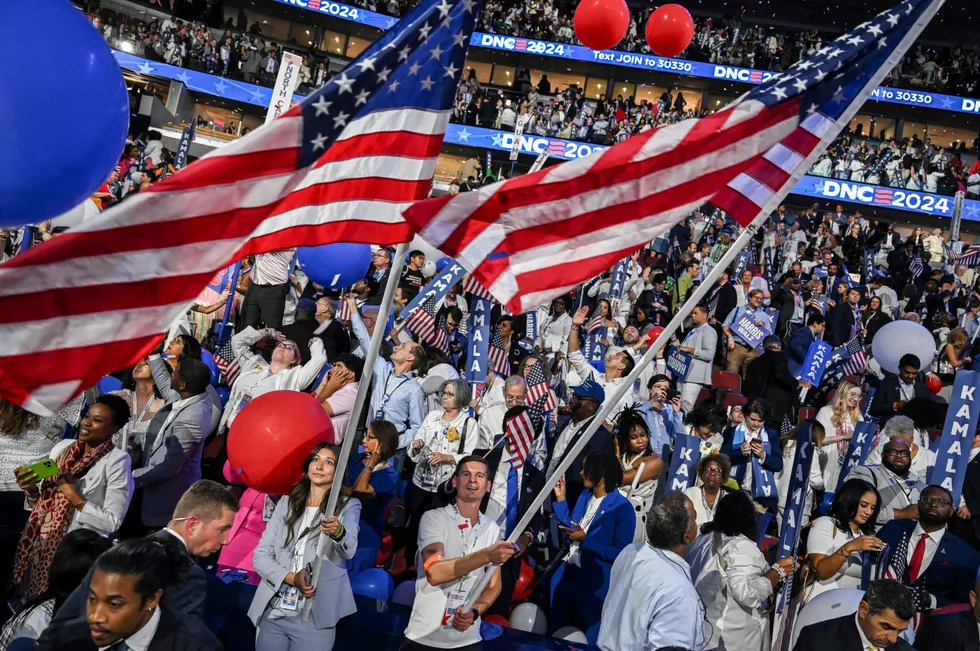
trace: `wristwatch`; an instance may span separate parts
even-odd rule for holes
[[[474,619],[478,619],[481,615],[477,608],[474,607],[470,610],[472,611],[474,615]]]

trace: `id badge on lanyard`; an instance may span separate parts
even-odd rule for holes
[[[467,592],[458,585],[450,592],[442,618],[442,627],[448,629],[452,627],[452,620],[458,609],[462,607],[466,600]]]
[[[458,608],[462,607],[466,600],[467,591],[463,586],[468,575],[464,575],[450,591],[442,616],[441,626],[447,629],[451,627],[452,619]],[[467,520],[462,519],[458,510],[454,507],[457,525],[461,542],[461,556],[465,556],[471,552],[477,541],[477,533]],[[468,540],[467,534],[471,535],[473,540]]]
[[[274,512],[276,504],[269,494],[264,495],[263,514],[263,522],[269,522]]]
[[[241,412],[244,407],[250,402],[252,398],[250,394],[244,394],[240,399],[236,407],[235,412],[236,415]]]

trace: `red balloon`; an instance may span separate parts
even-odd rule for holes
[[[333,443],[335,439],[332,423],[329,416],[315,398],[305,392],[281,390],[264,394],[250,401],[235,418],[228,435],[227,449],[230,468],[246,486],[263,493],[286,495],[302,476],[303,462],[314,446],[321,442]]]
[[[646,338],[646,345],[652,345],[657,338],[665,329],[661,326],[652,326],[645,336]]]
[[[692,41],[694,34],[694,23],[690,14],[687,9],[680,5],[674,4],[668,4],[659,7],[652,13],[645,28],[647,42],[653,52],[664,57],[674,57],[684,51]]]
[[[603,50],[612,48],[620,42],[626,34],[630,23],[630,15],[628,7],[624,0],[582,0],[576,8],[573,19],[574,31],[579,41],[587,47],[593,50]]]
[[[931,390],[933,394],[938,394],[942,388],[942,382],[938,376],[932,373],[928,373],[925,379],[925,383],[930,390]]]
[[[523,602],[530,598],[534,582],[534,570],[526,562],[522,562],[518,578],[517,578],[511,600],[515,603]]]

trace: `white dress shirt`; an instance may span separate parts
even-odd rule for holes
[[[918,576],[920,576],[926,571],[935,555],[941,540],[946,530],[945,526],[940,529],[928,534],[923,530],[920,523],[917,523],[911,535],[908,546],[906,562],[910,565],[916,547],[923,536],[927,536],[924,553]]]
[[[620,553],[612,567],[608,591],[603,607],[598,645],[602,651],[651,651],[670,646],[688,649],[700,649],[704,647],[704,610],[690,576],[690,568],[684,559],[668,550],[656,549],[645,543],[633,543]]]

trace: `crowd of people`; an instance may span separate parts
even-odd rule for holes
[[[958,369],[972,368],[980,322],[980,297],[963,242],[917,229],[908,237],[857,212],[821,211],[816,204],[797,212],[781,207],[695,306],[691,299],[741,232],[722,212],[695,213],[606,272],[528,314],[510,314],[494,303],[490,328],[499,356],[483,381],[466,382],[468,339],[477,288],[460,280],[432,306],[433,327],[414,332],[408,308],[439,270],[421,249],[409,251],[404,269],[393,269],[393,251],[377,247],[363,278],[343,293],[323,289],[294,264],[295,250],[275,251],[246,259],[239,279],[206,289],[154,352],[82,394],[55,416],[39,417],[9,402],[0,402],[0,476],[4,481],[3,544],[10,566],[13,611],[0,636],[7,648],[59,649],[86,639],[97,647],[140,649],[166,635],[176,649],[256,648],[260,651],[333,647],[361,595],[394,600],[412,609],[404,633],[409,648],[460,648],[478,642],[487,623],[575,638],[603,649],[768,649],[773,635],[769,614],[788,576],[795,576],[787,627],[804,650],[835,634],[891,648],[900,633],[924,650],[948,649],[946,612],[971,604],[980,555],[972,513],[980,514],[980,471],[969,463],[961,497],[926,482],[937,455],[932,449]],[[250,401],[280,391],[312,394],[333,424],[334,442],[316,443],[296,471],[301,480],[282,496],[259,492],[227,462],[227,440]],[[202,617],[214,592],[196,559],[209,559],[222,578],[248,586],[252,604],[233,627],[208,630]],[[896,373],[886,371],[872,354],[879,331],[897,319],[918,322],[935,338],[936,360],[917,350],[903,353]],[[813,384],[800,373],[811,344],[819,340],[865,361]],[[671,346],[691,359],[680,377],[663,349],[632,385],[626,381],[657,334],[681,310],[689,311]],[[865,590],[856,614],[807,626],[809,601],[840,588]],[[787,514],[801,431],[815,449],[802,513]],[[876,422],[871,453],[854,468],[844,464],[859,425]],[[799,516],[805,526],[798,553],[779,554],[774,540]],[[680,490],[671,463],[692,451],[700,458]],[[518,420],[532,423],[533,435],[524,454],[509,444]],[[365,357],[378,326],[387,334],[369,375]],[[387,326],[378,311],[392,282],[394,322]],[[325,510],[335,480],[344,486],[334,511]],[[378,572],[405,588],[378,592]],[[341,458],[340,441],[356,431],[350,458]],[[367,405],[354,412],[360,384],[369,383]]]

